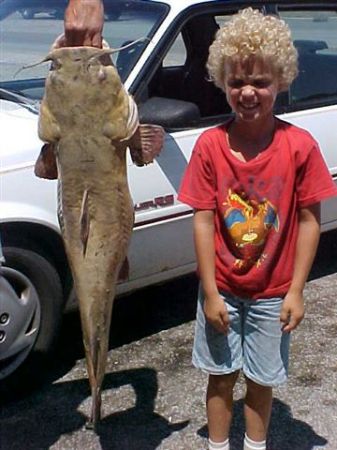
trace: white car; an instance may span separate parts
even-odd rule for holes
[[[142,123],[162,124],[166,132],[164,149],[155,162],[145,167],[136,167],[128,157],[128,176],[135,207],[135,225],[128,256],[129,268],[126,280],[118,284],[120,294],[191,272],[195,267],[191,227],[192,210],[177,201],[177,191],[195,141],[203,130],[227,119],[231,113],[223,93],[208,82],[205,67],[208,49],[216,31],[231,15],[244,6],[244,2],[220,0],[141,0],[121,1],[105,0],[106,21],[104,27],[104,38],[115,48],[141,37],[149,37],[116,55],[115,63],[126,87],[138,103]],[[63,21],[44,15],[37,20],[24,20],[19,12],[24,8],[52,9],[57,11],[56,18],[63,15],[63,3],[55,0],[1,0],[0,5],[1,32],[0,111],[1,155],[0,230],[6,260],[3,274],[12,289],[3,290],[0,299],[0,379],[8,384],[24,373],[39,371],[37,355],[49,353],[57,336],[64,308],[72,297],[72,283],[56,214],[56,182],[35,178],[33,167],[42,145],[37,136],[38,110],[48,66],[44,65],[20,71],[13,79],[14,74],[24,66],[38,61],[46,55],[51,44],[63,29]],[[337,183],[337,1],[249,1],[266,13],[278,14],[290,25],[299,53],[300,73],[288,92],[281,94],[277,101],[275,114],[310,131],[319,142],[332,176]],[[337,228],[337,200],[330,200],[323,204],[322,231]]]

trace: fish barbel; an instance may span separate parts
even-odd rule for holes
[[[150,162],[160,150],[163,142],[163,129],[157,126],[139,125],[136,104],[126,91],[108,54],[112,50],[89,47],[54,48],[46,59],[52,61],[52,68],[46,80],[45,94],[41,104],[39,123],[39,136],[47,145],[52,161],[56,156],[55,176],[44,176],[51,179],[58,175],[58,207],[60,226],[79,304],[85,353],[92,398],[92,408],[88,427],[94,428],[100,418],[101,402],[101,389],[106,365],[112,309],[119,269],[126,256],[134,221],[134,211],[127,180],[126,151],[128,145],[138,165]],[[44,165],[51,164],[42,156],[36,167],[36,174],[43,177]]]

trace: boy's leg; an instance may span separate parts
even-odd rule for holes
[[[252,440],[258,442],[265,441],[270,420],[272,405],[272,388],[267,386],[260,385],[251,380],[246,377],[247,389],[244,406],[244,410],[246,425],[246,435]]]
[[[232,393],[239,371],[242,366],[242,334],[241,303],[227,295],[223,295],[229,316],[230,324],[228,334],[220,333],[207,322],[203,309],[204,299],[204,293],[200,286],[197,310],[195,333],[192,361],[196,367],[208,373],[209,377],[207,392],[207,409],[209,432],[209,449],[215,449],[213,448],[224,450],[228,448],[228,432],[232,416],[232,406],[233,400]]]
[[[272,406],[272,388],[286,382],[287,378],[289,343],[290,338],[289,333],[283,333],[280,321],[280,312],[283,300],[279,298],[272,298],[253,301],[245,301],[244,326],[244,358],[243,369],[247,382],[247,393],[245,401],[245,415],[247,431],[247,439],[245,439],[245,449],[253,449],[264,450]]]
[[[209,375],[207,391],[207,398],[206,402],[207,406],[207,412],[209,437],[212,442],[223,442],[227,440],[229,434],[229,430],[232,418],[233,398],[233,389],[238,376],[239,372],[226,375]]]

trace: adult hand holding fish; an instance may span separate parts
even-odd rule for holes
[[[57,42],[57,47],[91,46],[101,48],[102,46],[102,33],[104,22],[104,8],[102,0],[69,0],[68,5],[65,11],[64,22],[64,34]]]

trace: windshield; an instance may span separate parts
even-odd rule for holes
[[[19,1],[3,0],[0,4],[0,34],[1,38],[0,55],[0,87],[13,90],[33,98],[41,98],[43,91],[44,79],[49,69],[49,64],[43,64],[18,72],[23,66],[33,64],[41,60],[47,55],[52,43],[63,31],[63,22],[64,10],[68,2],[64,0],[23,0]],[[164,4],[147,0],[120,1],[115,0],[104,0],[105,18],[103,33],[104,38],[112,48],[117,48],[140,38],[151,38],[167,13],[168,6]],[[150,40],[145,39],[126,50],[114,53],[112,57],[124,82]]]

